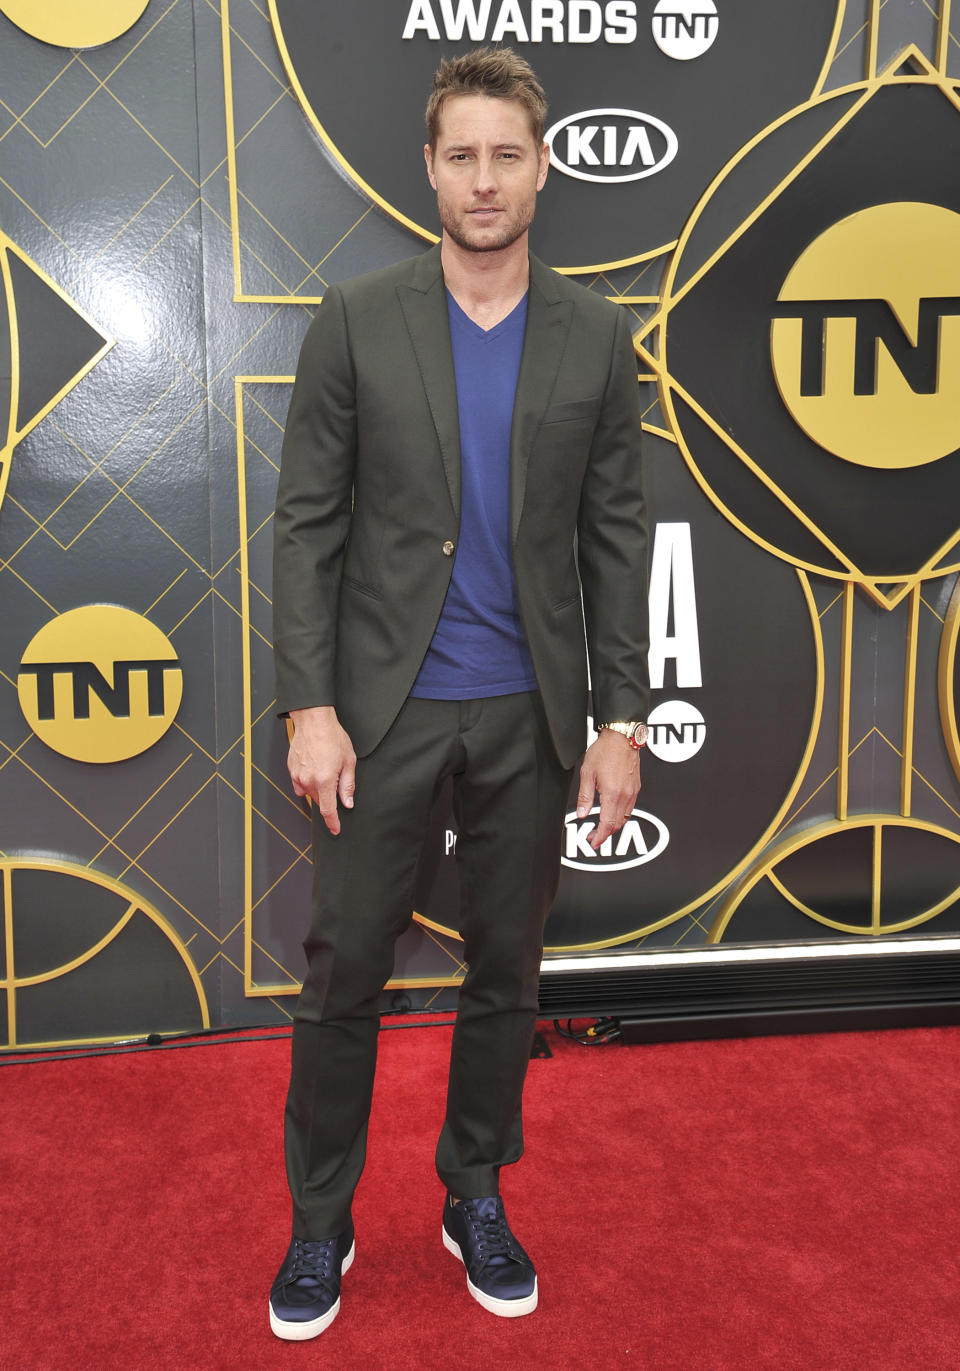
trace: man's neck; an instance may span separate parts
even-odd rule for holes
[[[504,250],[489,252],[476,252],[461,248],[444,233],[441,245],[441,261],[446,286],[460,307],[479,327],[489,331],[512,312],[527,290],[529,282],[529,259],[526,233]]]

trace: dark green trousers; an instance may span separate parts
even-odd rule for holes
[[[543,928],[557,886],[562,828],[571,773],[560,765],[548,735],[539,696],[536,692],[464,702],[409,699],[379,748],[358,762],[355,808],[341,812],[342,833],[332,838],[315,812],[313,832],[314,875],[312,924],[304,944],[309,967],[294,1019],[291,1080],[285,1116],[285,1149],[296,1236],[313,1240],[330,1237],[344,1230],[364,1162],[379,1029],[379,993],[392,972],[395,941],[411,921],[416,876],[434,802],[445,780],[452,776],[460,890],[459,926],[468,971],[461,987],[452,1047],[445,1119],[435,1160],[441,1180],[459,1198],[497,1194],[499,1169],[522,1153],[521,1096],[536,1017]]]

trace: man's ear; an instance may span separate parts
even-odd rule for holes
[[[539,167],[537,183],[537,190],[540,191],[545,183],[550,161],[550,146],[545,141],[541,146],[539,156]]]
[[[435,176],[433,169],[433,155],[431,147],[429,143],[424,145],[424,154],[428,177],[431,187],[435,190],[437,189]]]

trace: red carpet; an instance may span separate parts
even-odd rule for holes
[[[0,1313],[0,1366],[5,1371],[94,1368],[98,1371],[269,1371],[273,1368],[335,1367],[340,1371],[600,1371],[624,1367],[664,1371],[955,1371],[960,1365],[958,1028],[584,1049],[548,1035],[556,1057],[531,1063],[527,1100],[527,1158],[504,1179],[509,1214],[540,1271],[541,1307],[531,1318],[498,1321],[466,1295],[461,1269],[438,1240],[441,1191],[432,1170],[432,1144],[441,1119],[448,1028],[384,1032],[368,1167],[355,1205],[357,1261],[345,1279],[341,1317],[316,1343],[282,1344],[267,1329],[266,1293],[289,1238],[280,1131],[288,1042],[257,1042],[0,1068],[0,1243],[4,1284]]]

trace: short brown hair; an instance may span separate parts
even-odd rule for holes
[[[473,94],[516,101],[526,110],[537,147],[543,143],[547,106],[544,90],[529,63],[510,48],[480,47],[453,59],[443,59],[434,75],[432,89],[425,114],[430,146],[435,149],[439,131],[440,117],[444,101],[453,96]]]

